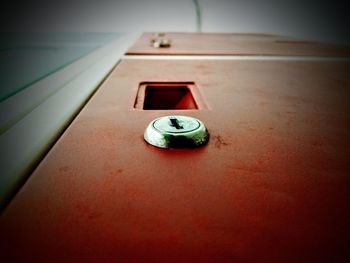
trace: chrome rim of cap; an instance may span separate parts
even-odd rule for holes
[[[203,123],[199,120],[193,117],[185,116],[173,115],[175,116],[166,116],[158,118],[152,121],[148,126],[144,134],[144,139],[150,144],[157,147],[164,148],[192,148],[201,146],[207,143],[209,139],[209,134],[207,129]]]

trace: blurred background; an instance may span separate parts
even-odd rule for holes
[[[11,31],[22,32],[131,32],[154,31],[179,31],[192,32],[198,30],[196,13],[200,12],[201,18],[201,30],[205,32],[259,32],[276,34],[326,42],[349,44],[350,40],[348,25],[350,20],[346,6],[345,1],[318,1],[310,0],[306,1],[296,0],[292,1],[284,0],[148,0],[104,0],[96,1],[90,0],[54,1],[30,0],[22,3],[17,1],[5,1],[1,8],[1,20],[0,31],[5,32]]]

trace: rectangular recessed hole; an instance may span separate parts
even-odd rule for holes
[[[137,97],[135,103],[135,108],[147,110],[192,110],[202,108],[206,107],[196,100],[200,97],[199,92],[195,90],[195,86],[193,82],[177,83],[154,83],[148,82],[146,83],[141,83],[139,88]]]
[[[173,109],[197,109],[197,107],[193,97],[188,87],[184,86],[146,86],[145,93],[145,98],[144,102],[143,109],[148,110],[156,109],[160,110]]]

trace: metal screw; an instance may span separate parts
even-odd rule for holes
[[[171,41],[170,39],[162,38],[156,38],[151,40],[151,45],[155,48],[169,48],[171,45]]]

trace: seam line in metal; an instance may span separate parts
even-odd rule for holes
[[[275,61],[350,61],[350,57],[333,57],[311,56],[286,56],[276,55],[278,56],[270,55],[266,56],[252,55],[232,55],[224,56],[196,55],[192,55],[188,56],[184,55],[125,55],[120,59],[127,60],[263,60],[270,61],[268,60]]]

